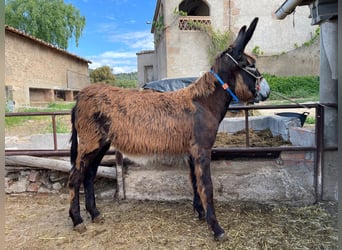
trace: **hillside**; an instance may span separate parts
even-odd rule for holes
[[[116,86],[125,87],[133,88],[137,86],[137,72],[132,72],[130,73],[123,73],[115,74],[115,84]]]

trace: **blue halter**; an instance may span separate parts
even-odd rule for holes
[[[228,84],[223,82],[223,81],[217,73],[215,73],[211,68],[210,73],[212,73],[219,82],[223,88],[224,89],[229,93],[227,94],[230,94],[234,101],[239,102],[239,99],[238,98],[233,92],[230,88]]]

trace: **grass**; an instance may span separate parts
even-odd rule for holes
[[[41,126],[37,126],[37,132],[42,133],[52,133],[53,131],[51,119],[51,116],[17,116],[13,117],[5,117],[5,129],[12,129],[16,127],[19,129],[24,129],[35,125],[33,124],[37,123],[41,124]],[[74,105],[73,101],[72,103],[49,103],[47,107],[39,108],[37,107],[21,108],[15,111],[17,112],[35,112],[58,111],[65,111],[70,110]],[[56,116],[56,129],[57,133],[70,133],[70,116]]]
[[[315,124],[316,119],[313,117],[307,117],[305,123],[310,124]]]
[[[278,93],[287,98],[298,100],[304,99],[305,100],[315,101],[319,100],[319,76],[276,76],[268,74],[264,74],[265,79],[267,80],[270,86],[271,90],[271,94],[269,100],[282,100],[283,98],[276,94]]]
[[[29,120],[42,120],[46,119],[46,117],[40,116],[17,116],[13,117],[5,117],[5,126],[10,126],[8,127],[17,126]],[[41,111],[40,109],[36,108],[25,108],[17,110],[17,112],[37,112]]]
[[[50,103],[49,102],[48,107],[47,109],[51,111],[56,111],[67,110],[71,110],[75,104],[75,102],[71,102],[69,103]]]

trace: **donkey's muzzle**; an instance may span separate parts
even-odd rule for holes
[[[262,78],[259,83],[258,88],[257,96],[255,100],[255,102],[264,101],[269,97],[270,93],[270,88],[265,78]]]

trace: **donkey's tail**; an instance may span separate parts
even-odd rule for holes
[[[76,161],[77,155],[78,144],[77,135],[77,131],[75,127],[76,111],[76,106],[72,108],[71,114],[72,132],[70,140],[71,145],[70,152],[70,161],[73,167]]]

